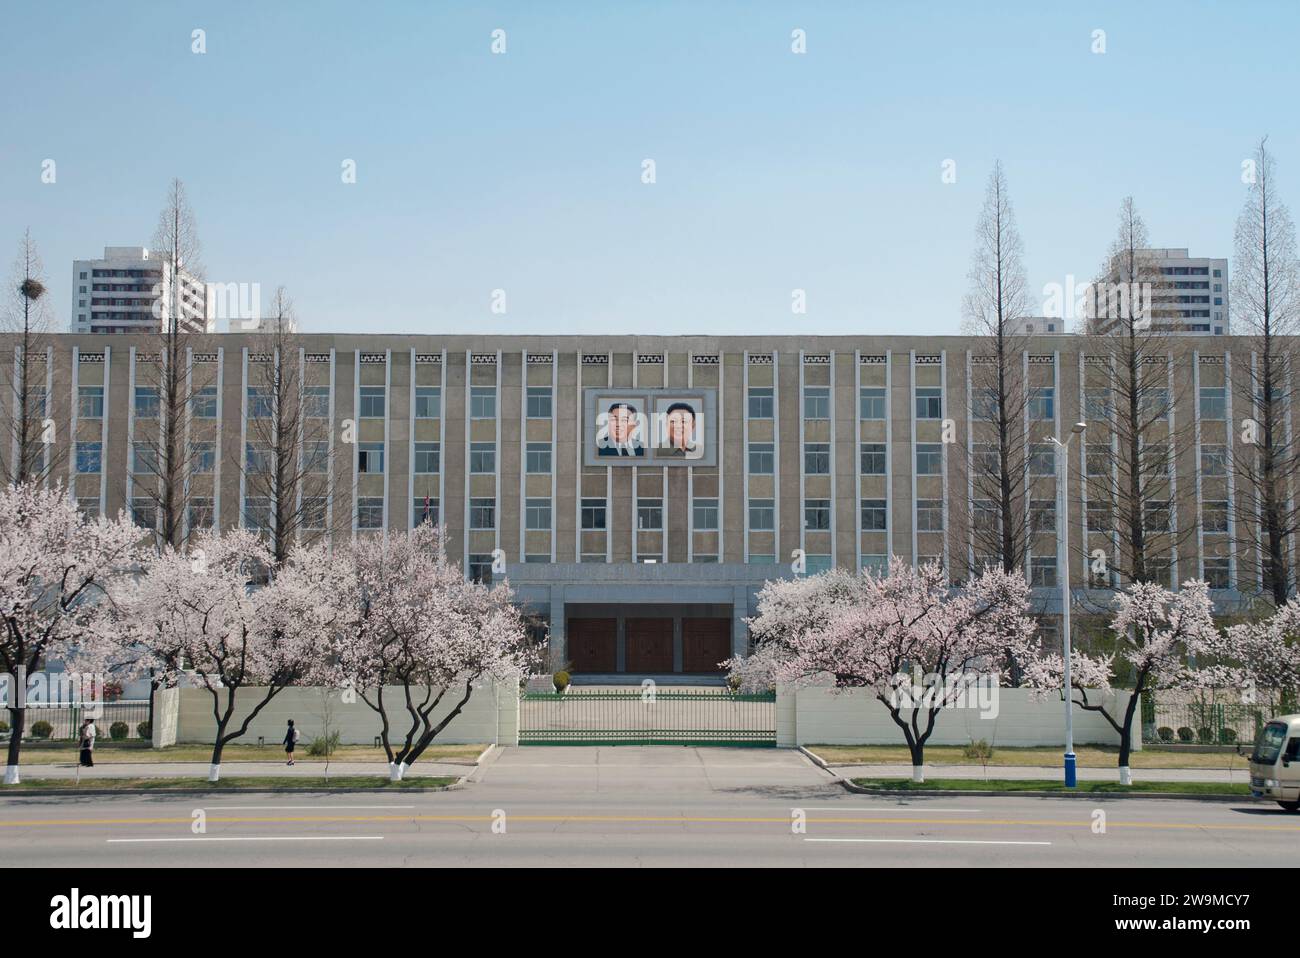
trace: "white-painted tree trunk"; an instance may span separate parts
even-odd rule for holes
[[[405,772],[409,767],[405,762],[400,763],[390,763],[389,768],[391,782],[398,782],[403,780]]]
[[[20,777],[19,766],[15,765],[9,765],[5,767],[4,780],[4,785],[15,785],[20,784]]]
[[[912,765],[912,782],[917,783],[923,783],[924,779],[923,766],[919,765]]]
[[[208,777],[208,781],[214,783],[219,781],[220,777],[220,771],[221,767],[220,764],[211,764],[209,770]]]
[[[1128,786],[1132,784],[1132,780],[1130,768],[1129,766],[1119,766],[1120,783],[1121,785]]]

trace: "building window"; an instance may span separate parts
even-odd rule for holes
[[[580,561],[584,563],[605,563],[607,558],[605,553],[583,553],[580,558]]]
[[[359,418],[380,419],[385,418],[386,413],[385,409],[386,391],[384,386],[360,386],[359,391],[359,407],[358,414]]]
[[[1057,560],[1055,556],[1035,556],[1030,558],[1030,585],[1037,587],[1053,587],[1057,585]]]
[[[552,506],[550,498],[529,498],[525,500],[526,530],[533,531],[549,531],[551,527],[552,513]]]
[[[932,475],[936,476],[942,474],[942,445],[938,443],[918,443],[916,447],[916,475],[921,476]]]
[[[1036,421],[1054,421],[1055,416],[1054,409],[1054,387],[1040,387],[1033,390],[1029,402],[1029,419]]]
[[[1168,444],[1164,442],[1146,444],[1141,451],[1141,470],[1143,475],[1149,478],[1167,477],[1170,473],[1172,462]]]
[[[816,575],[828,571],[832,568],[832,557],[828,554],[807,554],[805,557],[805,575]]]
[[[886,531],[887,524],[886,500],[880,499],[861,500],[860,507],[861,525],[862,531]]]
[[[216,457],[216,450],[215,443],[211,441],[195,441],[190,443],[190,460],[192,472],[196,474],[211,474],[215,471]]]
[[[831,529],[831,513],[830,500],[824,499],[807,499],[804,504],[804,528],[808,531],[822,531]]]
[[[1228,502],[1223,500],[1209,500],[1202,503],[1202,528],[1205,533],[1226,533],[1228,529]]]
[[[134,392],[134,414],[137,419],[158,419],[160,406],[158,390],[153,387],[142,387],[136,386]]]
[[[751,499],[749,503],[749,528],[754,531],[770,531],[775,529],[775,499]]]
[[[830,420],[830,404],[829,389],[825,387],[807,387],[804,391],[803,403],[805,420],[813,421],[820,420]]]
[[[525,563],[534,564],[548,563],[552,560],[549,554],[526,554],[524,559]]]
[[[552,470],[552,449],[550,443],[544,442],[531,442],[526,444],[526,473],[531,474],[550,474]]]
[[[1001,472],[999,451],[996,444],[983,442],[974,444],[972,451],[972,457],[975,470],[990,476],[999,476]]]
[[[1199,401],[1199,415],[1202,420],[1226,420],[1226,391],[1224,387],[1201,387]]]
[[[78,418],[83,419],[97,419],[103,417],[103,406],[104,394],[103,387],[95,386],[83,386],[78,388]]]
[[[972,419],[979,421],[993,421],[997,418],[998,402],[997,391],[987,388],[977,388],[972,391]]]
[[[830,471],[830,445],[825,443],[806,443],[804,449],[804,471],[806,475],[828,475]]]
[[[492,580],[492,574],[493,558],[491,554],[471,554],[469,558],[468,571],[469,578],[476,583],[490,584]]]
[[[862,475],[886,475],[886,443],[862,443],[860,447],[860,471]]]
[[[1055,448],[1050,444],[1040,443],[1030,445],[1029,466],[1029,475],[1037,477],[1055,476],[1056,457]]]
[[[330,390],[328,386],[305,386],[302,391],[303,415],[308,418],[323,419],[329,419]]]
[[[549,419],[552,415],[552,391],[550,386],[543,387],[527,387],[527,404],[526,413],[528,419]]]
[[[1151,422],[1161,420],[1167,420],[1171,408],[1167,389],[1163,388],[1146,389],[1141,396],[1139,402],[1140,414],[1144,422]]]
[[[1090,421],[1109,422],[1111,418],[1111,392],[1109,388],[1091,388],[1085,390],[1085,418]]]
[[[775,455],[773,443],[750,443],[749,448],[749,474],[754,475],[774,475]]]
[[[76,501],[78,510],[89,520],[93,521],[98,518],[100,514],[99,505],[99,499],[96,497],[78,497]]]
[[[769,420],[773,418],[774,404],[774,390],[770,387],[751,387],[748,391],[748,416],[751,420],[756,419]]]
[[[774,565],[776,561],[775,554],[751,553],[747,559],[748,564],[765,565]]]
[[[191,397],[190,403],[192,417],[202,419],[216,419],[218,402],[217,388],[213,385],[196,389]]]
[[[273,470],[272,449],[267,443],[246,443],[245,467],[246,473],[261,475],[269,475]]]
[[[78,441],[76,445],[76,470],[78,474],[99,474],[102,470],[102,442],[82,442]]]
[[[1226,444],[1202,444],[1201,449],[1201,472],[1204,477],[1223,477],[1227,475],[1228,467],[1228,453]]]
[[[152,475],[158,473],[157,451],[151,443],[145,442],[133,442],[132,447],[132,473],[138,475]]]
[[[272,418],[272,396],[269,389],[257,387],[248,387],[247,392],[247,414],[249,419],[265,419]]]
[[[693,527],[695,531],[718,531],[718,498],[695,498],[693,505]]]
[[[860,389],[859,399],[860,415],[861,420],[883,421],[886,417],[886,397],[884,388],[876,387],[865,387]]]
[[[208,497],[196,497],[190,499],[187,506],[187,525],[189,530],[209,529],[213,527],[214,519],[213,499]]]
[[[1091,477],[1108,476],[1111,472],[1111,449],[1109,444],[1101,443],[1086,443],[1085,462],[1086,474]]]
[[[300,525],[303,530],[311,532],[322,531],[326,528],[327,506],[327,498],[323,496],[304,496],[301,501],[300,518]]]
[[[974,530],[983,533],[1000,533],[1001,528],[1000,517],[1000,511],[994,500],[982,499],[973,502],[972,521]]]
[[[1107,501],[1088,500],[1087,509],[1087,528],[1089,532],[1106,533],[1113,533],[1113,511],[1112,504]]]
[[[1211,589],[1227,589],[1231,587],[1230,578],[1230,558],[1225,556],[1214,556],[1203,559],[1203,575]]]
[[[943,501],[938,499],[918,499],[916,503],[916,510],[917,530],[923,532],[942,532],[944,527],[943,518]]]
[[[916,391],[916,419],[921,420],[938,419],[942,418],[942,389],[935,387],[918,387]]]
[[[440,442],[416,442],[414,449],[414,470],[416,474],[434,474],[440,472]]]
[[[471,443],[470,450],[470,473],[475,474],[495,474],[495,443]]]
[[[1032,533],[1055,533],[1057,528],[1056,519],[1056,503],[1052,500],[1031,500],[1029,510],[1030,528]]]
[[[598,531],[606,529],[606,500],[599,498],[583,498],[581,504],[581,528],[585,531]]]
[[[441,414],[441,392],[440,387],[417,387],[415,401],[415,415],[417,419],[430,420],[439,419]]]
[[[471,419],[496,419],[496,389],[492,386],[476,386],[471,388]]]
[[[255,496],[245,497],[243,519],[244,528],[256,531],[271,531],[271,501],[269,497]]]
[[[358,472],[364,474],[382,474],[384,470],[384,443],[359,443],[358,448]]]
[[[438,498],[432,497],[414,497],[412,508],[412,526],[427,524],[437,527],[439,523],[439,516],[440,502]]]
[[[155,529],[157,525],[157,509],[155,501],[149,497],[133,497],[130,504],[132,522],[138,527],[148,529]]]
[[[656,498],[638,498],[637,503],[637,528],[641,531],[662,531],[663,518],[662,499]]]
[[[470,498],[470,530],[495,530],[495,498]]]
[[[887,575],[888,571],[888,557],[883,554],[864,554],[861,558],[861,567],[863,571],[868,573],[877,578]]]
[[[1170,528],[1170,504],[1166,501],[1144,502],[1143,509],[1143,527],[1145,532],[1158,533],[1168,532]]]
[[[304,440],[302,451],[303,469],[306,474],[326,474],[331,455],[329,440],[317,440]]]
[[[692,558],[692,562],[699,564],[716,564],[719,560],[717,554],[709,554],[695,553]]]

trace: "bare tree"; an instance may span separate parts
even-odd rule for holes
[[[1236,509],[1243,547],[1259,548],[1262,560],[1260,571],[1264,590],[1278,607],[1287,602],[1294,565],[1292,555],[1300,519],[1295,501],[1297,477],[1300,473],[1300,457],[1289,420],[1294,403],[1297,350],[1295,338],[1300,326],[1300,283],[1293,221],[1279,194],[1274,173],[1274,161],[1263,138],[1255,150],[1255,178],[1236,225],[1232,304],[1235,333],[1250,337],[1251,355],[1233,364],[1241,410],[1254,421],[1247,423],[1247,449],[1232,458],[1238,489]]]
[[[46,305],[47,289],[43,280],[43,266],[29,228],[21,239],[5,306],[3,331],[11,334],[13,356],[5,356],[9,398],[6,435],[0,443],[0,469],[6,482],[17,483],[47,477],[54,470],[57,446],[45,427],[48,416],[48,371],[52,345],[50,339],[52,321]]]
[[[1028,313],[1028,281],[1022,260],[1023,246],[1011,204],[1004,170],[999,160],[989,176],[984,203],[976,226],[976,244],[969,276],[970,289],[962,302],[965,332],[980,339],[971,356],[972,435],[968,437],[965,467],[968,472],[970,535],[977,562],[995,563],[1008,574],[1024,567],[1029,548],[1027,520],[1028,476],[1025,419],[1030,393],[1024,372],[1024,356],[1028,341],[1025,323]]]

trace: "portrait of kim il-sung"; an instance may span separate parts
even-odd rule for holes
[[[701,458],[704,451],[702,428],[703,424],[699,412],[699,401],[693,398],[656,399],[656,424],[655,459],[674,458],[692,460]]]
[[[597,433],[596,437],[597,455],[603,457],[645,457],[645,439],[647,418],[643,406],[638,406],[639,399],[617,399],[610,402],[597,417]]]

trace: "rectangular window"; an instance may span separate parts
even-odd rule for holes
[[[203,419],[216,419],[218,402],[217,388],[213,386],[207,386],[196,389],[190,398],[191,413],[194,418]]]
[[[493,555],[489,554],[470,554],[468,568],[468,575],[471,580],[477,583],[490,584],[492,580]]]
[[[998,477],[1001,473],[1000,458],[997,444],[991,443],[975,443],[972,450],[973,465],[977,473],[982,473],[987,476]]]
[[[662,530],[663,522],[662,498],[638,498],[637,503],[637,529],[643,531],[657,531]]]
[[[599,498],[583,498],[581,505],[581,528],[585,531],[600,531],[606,529],[606,500]]]
[[[916,419],[921,420],[942,419],[942,389],[937,387],[917,387],[916,392]]]
[[[1085,419],[1094,422],[1109,422],[1111,418],[1111,392],[1109,388],[1085,388]]]
[[[1029,468],[1029,474],[1036,477],[1055,476],[1056,454],[1054,446],[1044,443],[1038,443],[1030,445]]]
[[[131,501],[131,512],[132,522],[138,527],[148,529],[155,529],[157,525],[157,509],[155,500],[149,497],[134,497]]]
[[[215,442],[209,441],[195,441],[190,443],[190,461],[192,471],[196,474],[211,474],[215,472],[216,458],[216,449]]]
[[[470,470],[472,474],[493,474],[495,470],[495,456],[496,452],[495,443],[489,442],[485,443],[471,443],[470,450]]]
[[[1226,444],[1201,444],[1201,474],[1206,477],[1223,477],[1227,475],[1228,469],[1228,452]]]
[[[329,440],[304,440],[302,448],[303,471],[308,474],[326,474],[331,456]]]
[[[772,531],[775,527],[775,499],[751,499],[748,506],[749,518],[749,528],[753,531]]]
[[[528,419],[549,419],[552,415],[552,391],[550,386],[527,388],[527,404],[526,413]]]
[[[158,473],[157,449],[149,442],[134,442],[132,446],[132,472],[137,475],[152,475]]]
[[[272,418],[273,412],[273,398],[270,390],[266,388],[250,387],[247,390],[247,414],[249,419],[265,419]]]
[[[384,470],[384,443],[359,443],[358,448],[358,472],[362,474],[382,474]]]
[[[1002,527],[999,520],[1000,512],[994,500],[983,499],[974,501],[972,516],[973,528],[977,531],[984,533],[998,533]]]
[[[972,419],[979,421],[993,421],[997,420],[998,402],[997,390],[986,388],[972,390]]]
[[[1170,528],[1170,506],[1167,501],[1144,502],[1143,513],[1143,523],[1144,531],[1154,533],[1168,532]]]
[[[804,447],[804,471],[806,475],[830,475],[830,446],[826,443],[806,443]]]
[[[1227,589],[1231,587],[1230,580],[1230,559],[1224,555],[1217,557],[1206,557],[1203,562],[1204,577],[1211,589]]]
[[[916,503],[917,530],[925,532],[942,532],[944,527],[943,516],[943,501],[938,499],[918,499]]]
[[[475,530],[495,530],[495,498],[470,498],[470,529]]]
[[[1199,399],[1199,415],[1202,420],[1226,420],[1226,391],[1224,387],[1201,387]]]
[[[1032,390],[1029,403],[1029,418],[1034,421],[1053,421],[1055,417],[1054,406],[1055,392],[1053,387],[1039,387]]]
[[[269,531],[271,527],[271,501],[269,497],[255,496],[245,497],[243,516],[243,524],[244,528],[256,531]]]
[[[862,531],[886,531],[887,525],[886,500],[880,499],[861,500],[860,507],[861,525]]]
[[[415,415],[417,419],[430,420],[439,419],[441,414],[441,387],[417,387],[415,401]]]
[[[862,475],[886,475],[886,443],[861,443],[860,448],[860,471]]]
[[[383,497],[358,497],[357,503],[357,529],[381,529],[383,525]]]
[[[312,532],[322,531],[326,528],[327,506],[327,498],[323,496],[304,496],[302,500],[300,521],[302,530]]]
[[[1202,523],[1203,531],[1207,533],[1226,533],[1228,529],[1228,502],[1223,500],[1207,500],[1202,503]]]
[[[1089,532],[1108,533],[1113,532],[1113,511],[1112,504],[1107,501],[1089,500],[1087,507],[1087,528]]]
[[[328,386],[305,386],[302,391],[303,397],[303,415],[308,418],[323,419],[329,419],[330,390]]]
[[[768,420],[773,419],[774,401],[774,390],[770,387],[751,387],[748,391],[748,418]]]
[[[832,557],[828,554],[807,554],[805,557],[805,565],[806,575],[812,576],[829,571],[832,567]]]
[[[416,474],[437,474],[440,470],[440,442],[416,442],[414,449],[414,470]]]
[[[1091,477],[1109,476],[1111,472],[1111,449],[1109,444],[1103,443],[1086,443],[1085,462],[1086,474]]]
[[[860,411],[861,420],[882,421],[886,418],[886,398],[885,389],[881,387],[865,387],[860,389],[859,399]]]
[[[803,402],[805,420],[813,421],[818,420],[830,420],[830,402],[829,389],[825,387],[805,387]]]
[[[549,442],[531,442],[526,444],[526,473],[531,474],[550,474],[552,470],[552,448]]]
[[[386,391],[384,386],[360,386],[359,391],[359,407],[358,414],[359,418],[381,419],[385,418]]]
[[[471,419],[496,419],[496,389],[492,386],[476,386],[471,388]]]
[[[438,526],[440,521],[440,500],[436,497],[414,497],[412,505],[412,525],[417,526],[423,524]]]
[[[1056,503],[1052,500],[1031,500],[1029,513],[1030,521],[1030,528],[1033,533],[1056,533]]]
[[[524,559],[525,563],[534,564],[548,563],[552,560],[549,554],[526,554]]]
[[[137,419],[158,419],[160,406],[158,390],[153,387],[144,387],[136,386],[134,392],[134,414]]]
[[[916,472],[917,476],[932,475],[942,475],[942,445],[938,443],[918,443],[916,447]]]
[[[774,471],[775,460],[774,443],[750,443],[749,448],[749,474],[754,475],[772,475]]]
[[[552,513],[552,506],[550,498],[527,498],[525,502],[526,529],[532,531],[549,531],[551,527]]]
[[[1170,473],[1172,462],[1168,444],[1163,442],[1146,444],[1141,450],[1141,466],[1142,474],[1149,478],[1167,477]]]
[[[774,565],[776,560],[774,554],[769,554],[751,553],[746,561],[750,564],[761,565]]]
[[[78,474],[99,474],[102,470],[102,442],[84,442],[78,441],[76,445],[76,470]]]
[[[810,531],[830,530],[831,526],[831,515],[830,500],[822,499],[807,499],[804,504],[804,529]]]
[[[1170,412],[1170,404],[1168,391],[1165,387],[1156,389],[1146,389],[1142,394],[1139,401],[1140,416],[1143,427],[1151,422],[1167,420]]]
[[[695,498],[693,505],[693,527],[695,531],[718,531],[718,498]]]
[[[247,473],[266,475],[273,471],[272,449],[267,443],[246,443],[245,468]]]
[[[214,510],[212,497],[195,497],[190,499],[187,505],[187,525],[190,530],[211,529],[214,523]]]
[[[1035,556],[1030,558],[1030,585],[1037,587],[1055,587],[1057,583],[1057,560],[1055,556]]]
[[[80,386],[78,390],[78,418],[83,419],[97,419],[103,417],[104,392],[102,386]]]
[[[863,571],[868,573],[877,578],[887,575],[888,571],[888,557],[883,554],[864,554],[861,558],[861,566]]]

